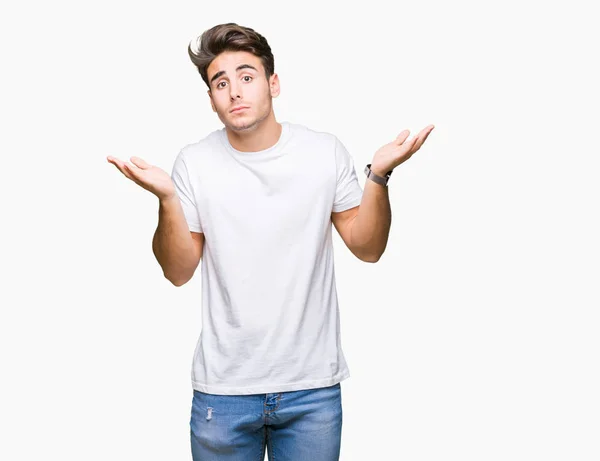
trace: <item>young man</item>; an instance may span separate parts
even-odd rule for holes
[[[351,156],[336,136],[293,123],[276,121],[272,101],[281,91],[271,50],[265,38],[250,28],[231,23],[214,26],[202,34],[198,51],[187,50],[207,86],[210,103],[225,127],[186,147],[176,157],[171,175],[135,156],[129,164],[112,157],[107,158],[127,177],[159,197],[159,221],[152,247],[167,279],[178,287],[189,281],[202,260],[202,330],[194,354],[192,373],[191,447],[194,460],[263,460],[267,448],[270,458],[279,461],[331,461],[339,459],[342,422],[341,381],[350,376],[341,346],[339,317],[333,261],[332,223],[350,251],[363,262],[377,262],[386,247],[391,219],[387,182],[392,170],[419,149],[434,126],[429,126],[409,141],[407,130],[377,151],[366,173],[368,180],[361,190]]]

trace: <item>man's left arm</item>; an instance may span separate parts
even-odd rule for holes
[[[332,213],[332,221],[338,232],[351,252],[361,260],[367,262],[377,262],[383,254],[387,245],[391,223],[391,210],[388,187],[367,179],[365,185],[363,195],[359,206],[339,213]],[[405,142],[409,134],[408,130],[402,131],[395,140],[379,149],[374,156],[371,166],[371,171],[381,177],[405,161],[418,150],[434,127],[430,125],[409,141]]]
[[[388,189],[386,186],[380,185],[372,181],[367,180],[365,184],[362,200],[350,227],[350,244],[354,254],[361,255],[360,259],[366,262],[377,262],[385,250],[388,240],[391,223],[391,210]]]

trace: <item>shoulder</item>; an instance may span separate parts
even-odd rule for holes
[[[337,137],[331,133],[327,131],[319,130],[307,126],[302,124],[288,122],[295,135],[302,137],[311,138],[317,140],[331,141]]]
[[[320,147],[334,149],[339,141],[339,140],[335,135],[328,131],[315,129],[302,124],[288,122],[293,135],[293,139],[297,142],[304,144],[318,145]]]
[[[186,144],[181,148],[178,156],[187,161],[191,161],[208,154],[206,153],[214,152],[215,148],[221,146],[221,142],[220,138],[222,134],[222,130],[215,130],[203,138],[197,141]]]
[[[188,172],[201,170],[209,165],[205,162],[214,162],[216,152],[224,147],[220,138],[220,130],[215,130],[207,135],[203,138],[196,141],[184,144],[178,153],[174,161],[174,168],[180,168],[184,167]]]

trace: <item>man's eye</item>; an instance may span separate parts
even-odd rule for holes
[[[227,83],[224,81],[222,81],[217,84],[217,88],[220,88],[222,83]]]
[[[252,79],[252,77],[250,76],[245,76],[242,78],[247,78]]]

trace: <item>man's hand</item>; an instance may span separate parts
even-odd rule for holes
[[[111,156],[107,157],[108,162],[113,164],[128,178],[145,189],[156,195],[159,199],[163,200],[172,198],[176,196],[176,192],[170,175],[163,170],[147,163],[142,159],[138,157],[131,157],[132,165]]]
[[[399,165],[410,158],[422,145],[430,133],[434,129],[434,125],[430,125],[425,128],[416,136],[409,141],[405,142],[409,134],[409,130],[405,130],[400,133],[394,141],[381,147],[375,154],[371,163],[371,171],[380,176],[384,176],[387,172],[392,170]]]

